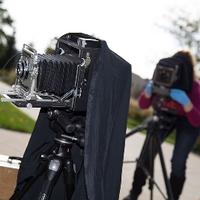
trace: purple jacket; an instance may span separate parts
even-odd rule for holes
[[[188,95],[193,105],[193,109],[189,112],[186,113],[183,108],[180,104],[176,103],[177,104],[177,108],[179,115],[184,116],[188,119],[189,123],[195,127],[200,127],[200,82],[198,81],[194,81],[193,84],[192,90]],[[152,98],[146,98],[143,92],[142,92],[141,96],[140,94],[139,103],[140,107],[143,109],[149,108],[152,104]]]

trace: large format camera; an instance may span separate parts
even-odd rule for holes
[[[85,111],[86,109],[88,89],[93,65],[97,56],[100,45],[100,41],[92,36],[80,33],[68,33],[59,38],[55,49],[54,54],[40,54],[33,48],[24,44],[21,55],[16,67],[17,75],[16,82],[11,91],[3,93],[4,101],[10,101],[20,107],[64,107],[73,111]]]
[[[175,88],[183,90],[186,92],[190,92],[192,88],[193,76],[193,71],[191,67],[186,65],[183,62],[180,58],[176,57],[168,57],[170,58],[165,58],[160,60],[157,65],[154,72],[153,77],[154,89],[154,93],[158,94],[159,95],[167,96],[169,95],[169,91],[171,88]]]
[[[183,62],[184,57],[173,56],[172,57],[166,58],[159,60],[159,61],[155,69],[152,80],[153,80],[153,91],[155,98],[154,96],[153,106],[155,110],[162,110],[173,113],[176,113],[177,105],[177,103],[175,102],[169,97],[170,89],[173,88],[184,90],[187,94],[191,91],[193,82],[193,71],[192,67],[187,65],[187,61]]]

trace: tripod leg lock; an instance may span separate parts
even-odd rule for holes
[[[49,170],[51,170],[57,172],[60,168],[61,164],[60,160],[56,159],[52,160],[51,160],[49,164],[49,168],[48,166]]]

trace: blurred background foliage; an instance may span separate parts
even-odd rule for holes
[[[2,0],[0,2],[0,66],[2,66],[6,63],[8,59],[17,53],[17,51],[15,47],[15,29],[13,24],[13,20],[10,16],[8,12],[4,7],[3,9],[3,4]],[[11,65],[9,66],[7,66],[7,68],[12,67]]]
[[[3,7],[3,2],[4,1],[0,0],[0,77],[1,79],[0,80],[5,82],[9,84],[13,84],[15,79],[14,60],[15,59],[10,60],[10,59],[11,58],[17,54],[18,52],[15,46],[15,31],[14,22],[12,18],[10,16],[6,8]],[[11,61],[8,63],[7,63],[9,60]]]
[[[14,21],[10,16],[7,10],[3,6],[3,2],[4,1],[0,0],[0,81],[2,81],[8,84],[12,85],[14,82],[16,77],[15,68],[15,61],[16,55],[20,55],[16,48],[15,45],[15,32]],[[33,119],[29,117],[25,114],[18,110],[16,107],[9,103],[0,103],[0,127],[3,128],[14,130],[22,132],[32,132],[35,123]]]

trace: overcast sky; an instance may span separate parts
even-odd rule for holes
[[[23,43],[32,43],[41,54],[54,37],[58,37],[68,32],[83,32],[88,34],[92,34],[102,39],[106,40],[110,48],[132,64],[132,71],[145,78],[151,78],[153,71],[158,60],[163,57],[173,55],[175,51],[180,50],[178,43],[173,37],[162,29],[157,25],[166,25],[167,21],[163,16],[169,15],[172,8],[175,12],[181,8],[190,11],[192,16],[200,14],[200,4],[199,0],[98,0],[55,0],[5,0],[4,7],[7,8],[10,14],[15,21],[17,44],[17,48],[21,50]]]

